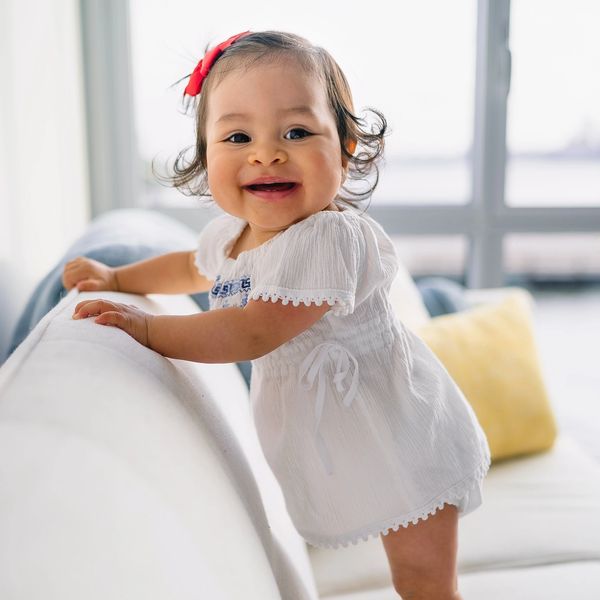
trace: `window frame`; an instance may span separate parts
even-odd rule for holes
[[[469,288],[502,287],[505,283],[503,252],[504,236],[513,233],[600,232],[600,207],[526,207],[510,206],[505,203],[507,99],[510,88],[511,58],[509,43],[510,0],[477,0],[477,19],[474,130],[470,201],[460,205],[424,205],[370,206],[369,213],[385,227],[389,235],[461,234],[467,237],[468,243],[465,285]],[[88,140],[88,152],[92,217],[112,209],[134,208],[141,189],[141,166],[135,136],[128,0],[80,0]],[[199,230],[214,216],[215,212],[190,208],[156,207],[152,208]]]

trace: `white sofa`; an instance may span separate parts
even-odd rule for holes
[[[309,547],[296,532],[286,511],[283,496],[263,456],[253,429],[246,384],[234,364],[199,364],[167,359],[137,344],[122,331],[71,318],[74,305],[82,299],[101,296],[136,305],[155,313],[186,314],[200,310],[187,296],[139,296],[111,293],[81,293],[72,290],[40,323],[0,369],[0,599],[5,600],[237,600],[271,599],[388,600],[398,597],[392,587],[385,554],[378,538],[335,550]],[[493,465],[484,483],[484,505],[459,521],[459,586],[465,600],[598,600],[600,596],[600,468],[574,441],[561,433],[551,451]],[[406,274],[401,271],[391,293],[400,318],[411,328],[428,318],[418,292]],[[490,301],[504,290],[470,291],[472,303]]]

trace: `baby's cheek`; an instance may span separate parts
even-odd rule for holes
[[[343,176],[343,170],[342,165],[341,152],[333,150],[325,151],[317,154],[313,163],[313,167],[318,174],[321,185],[331,188],[332,192],[336,193],[342,182]]]
[[[207,161],[207,182],[210,188],[217,187],[222,184],[223,179],[223,175],[218,170],[214,168],[214,161],[210,162]]]
[[[235,162],[231,157],[218,152],[207,153],[207,170],[209,183],[211,183],[218,185],[223,185],[229,182],[236,171]]]
[[[230,187],[235,184],[235,176],[232,172],[227,172],[221,169],[209,168],[207,172],[207,182],[212,195],[214,196],[215,200],[219,200],[223,196],[228,197],[227,190]]]

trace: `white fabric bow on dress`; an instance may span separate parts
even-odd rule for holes
[[[357,393],[358,381],[358,363],[354,356],[343,346],[335,342],[325,342],[316,346],[306,357],[301,364],[299,374],[299,384],[303,389],[308,390],[312,387],[318,373],[318,382],[315,409],[316,418],[315,433],[317,448],[322,461],[329,475],[333,474],[332,462],[319,429],[327,388],[325,377],[325,368],[328,360],[336,360],[336,370],[333,380],[339,393],[344,393],[343,383],[350,372],[350,360],[355,364],[349,388],[343,399],[344,406],[349,407]],[[306,382],[302,381],[306,374]]]

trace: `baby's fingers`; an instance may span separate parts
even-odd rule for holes
[[[64,269],[62,276],[62,281],[63,287],[68,290],[72,289],[76,284],[78,279],[81,279],[77,275],[73,270],[68,270]]]
[[[84,318],[92,315],[96,315],[116,309],[116,304],[103,300],[99,299],[97,300],[88,300],[78,303],[75,308],[73,316],[74,319]]]
[[[81,264],[84,259],[85,261],[84,257],[78,257],[76,258],[71,260],[65,263],[64,266],[63,270],[66,272],[70,271],[77,267]]]
[[[84,279],[86,280],[79,281],[76,285],[78,291],[93,291],[98,290],[101,286],[101,281],[97,279]]]
[[[127,329],[127,320],[125,316],[121,313],[117,311],[108,311],[103,313],[96,317],[95,323],[102,325],[107,325],[116,326],[122,329]]]
[[[95,299],[93,300],[85,300],[78,303],[75,307],[74,311],[74,315],[78,313],[82,307],[95,302],[99,302],[99,300]]]
[[[68,263],[66,264],[63,270],[62,279],[63,286],[68,290],[76,286],[79,282],[88,278],[94,273],[83,264],[79,263],[72,264]]]

